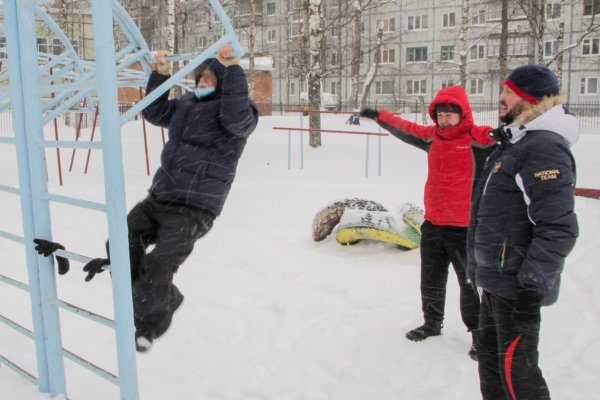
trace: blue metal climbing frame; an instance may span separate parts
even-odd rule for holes
[[[0,321],[35,341],[37,376],[2,355],[2,344],[0,344],[0,366],[5,365],[37,385],[40,391],[53,395],[67,394],[64,364],[65,357],[120,387],[120,399],[138,399],[138,391],[126,218],[121,139],[121,127],[160,95],[182,81],[197,66],[227,43],[232,43],[237,55],[242,54],[232,26],[218,0],[208,0],[223,25],[225,35],[202,53],[173,56],[171,60],[189,60],[184,67],[125,114],[118,115],[117,88],[145,86],[153,57],[141,34],[127,13],[117,1],[90,0],[95,42],[95,62],[80,59],[68,38],[42,7],[46,0],[0,0],[0,35],[6,38],[6,48],[0,48],[0,110],[12,109],[14,136],[0,136],[0,144],[15,145],[18,165],[18,188],[0,184],[0,190],[20,197],[23,233],[0,231],[0,237],[25,246],[28,284],[0,274],[0,282],[29,292],[32,311],[32,328],[27,328],[0,314]],[[111,265],[107,267],[112,273],[114,321],[58,299],[53,257],[38,256],[33,247],[33,238],[52,239],[50,204],[55,202],[106,213],[111,249]],[[90,148],[102,151],[104,169],[105,205],[48,191],[45,157],[45,148]],[[116,333],[118,376],[63,348],[59,309],[71,311],[114,329]],[[96,104],[101,108],[100,126],[103,133],[101,142],[45,140],[43,132],[45,123],[83,104]],[[43,23],[64,46],[61,54],[45,54],[38,51],[36,44],[37,26]],[[85,263],[92,258],[59,249],[55,254],[80,263]],[[122,49],[115,49],[113,26],[127,38],[127,43]],[[143,66],[141,71],[131,68],[137,61]]]

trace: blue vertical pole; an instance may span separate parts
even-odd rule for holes
[[[301,112],[300,121],[300,165],[300,169],[303,169],[303,141],[304,133],[302,129],[303,129],[303,116]]]
[[[291,168],[291,129],[288,129],[288,170],[292,169]]]
[[[106,203],[109,229],[110,251],[114,307],[117,341],[119,380],[122,400],[138,399],[137,375],[134,339],[133,312],[126,217],[120,119],[118,111],[115,51],[114,49],[112,3],[104,0],[93,0],[92,5],[95,42],[97,85],[100,112],[100,123],[102,139]]]
[[[369,164],[369,151],[370,135],[367,134],[366,137],[366,148],[365,167],[365,178],[368,178]]]
[[[56,305],[56,282],[51,258],[38,257],[33,247],[33,237],[50,238],[50,216],[48,202],[44,198],[47,193],[45,158],[45,151],[41,144],[43,140],[43,130],[41,92],[38,86],[38,72],[35,16],[34,12],[36,4],[35,0],[7,0],[6,5],[8,43],[10,56],[8,60],[11,74],[11,92],[13,111],[13,120],[19,168],[19,181],[21,193],[21,204],[32,310],[38,369],[38,384],[40,391],[49,393],[54,397],[59,394],[66,394],[59,315]]]
[[[382,168],[382,136],[378,136],[378,176],[381,176]],[[378,126],[378,133],[382,134],[381,133],[381,126]]]

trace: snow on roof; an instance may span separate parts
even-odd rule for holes
[[[255,57],[254,60],[255,69],[262,71],[274,71],[273,62],[273,57]],[[243,58],[240,63],[244,70],[249,70],[249,58]]]

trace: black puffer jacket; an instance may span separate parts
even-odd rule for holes
[[[495,131],[495,138],[500,141],[500,145],[487,161],[482,177],[474,193],[468,239],[468,273],[478,286],[492,294],[511,299],[516,299],[519,288],[529,288],[544,295],[543,305],[555,303],[558,296],[561,274],[565,259],[572,249],[578,235],[578,226],[574,208],[575,162],[569,148],[578,138],[578,121],[560,106],[561,97],[547,99],[522,115],[511,127],[500,128]]]
[[[193,93],[188,93],[177,99],[168,100],[168,93],[163,94],[143,111],[144,117],[152,124],[168,128],[170,137],[161,154],[161,165],[154,177],[150,191],[157,200],[166,203],[175,203],[205,209],[218,216],[222,209],[235,176],[237,165],[249,135],[254,131],[258,121],[258,111],[254,102],[249,98],[248,87],[243,69],[238,65],[225,67],[215,59],[209,59],[204,62],[209,64],[216,76],[218,81],[215,93],[209,97],[198,100]],[[146,91],[149,93],[169,78],[154,72],[150,76]]]

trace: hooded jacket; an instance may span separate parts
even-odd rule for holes
[[[474,174],[474,157],[471,149],[472,145],[491,145],[495,142],[488,134],[493,128],[489,126],[476,126],[473,121],[471,108],[465,90],[461,87],[455,86],[440,90],[429,107],[429,114],[436,125],[426,126],[413,123],[391,113],[384,109],[379,112],[376,122],[400,140],[424,150],[428,153],[428,176],[425,186],[424,202],[425,208],[425,219],[436,225],[464,227],[468,226]],[[444,129],[438,125],[435,107],[439,104],[454,104],[460,107],[462,111],[460,124]]]
[[[155,175],[149,191],[156,200],[166,203],[174,203],[208,210],[216,216],[220,214],[234,179],[238,162],[246,143],[248,137],[256,127],[258,120],[258,111],[254,102],[249,98],[248,87],[243,69],[238,65],[226,67],[214,58],[205,61],[217,78],[216,90],[212,95],[198,100],[193,93],[187,93],[177,99],[168,99],[168,91],[143,110],[143,116],[151,123],[158,126],[168,128],[168,140],[161,154],[161,165]],[[149,93],[169,78],[153,71],[145,93]]]
[[[494,131],[494,136],[500,143],[487,162],[481,179],[474,193],[471,218],[467,241],[468,263],[468,273],[478,286],[494,295],[515,300],[520,288],[531,289],[543,295],[542,305],[553,304],[558,297],[560,278],[565,259],[572,249],[578,235],[578,225],[574,209],[575,163],[569,147],[577,141],[579,131],[578,120],[561,106],[564,96],[548,97],[519,116],[511,126],[500,127]]]

